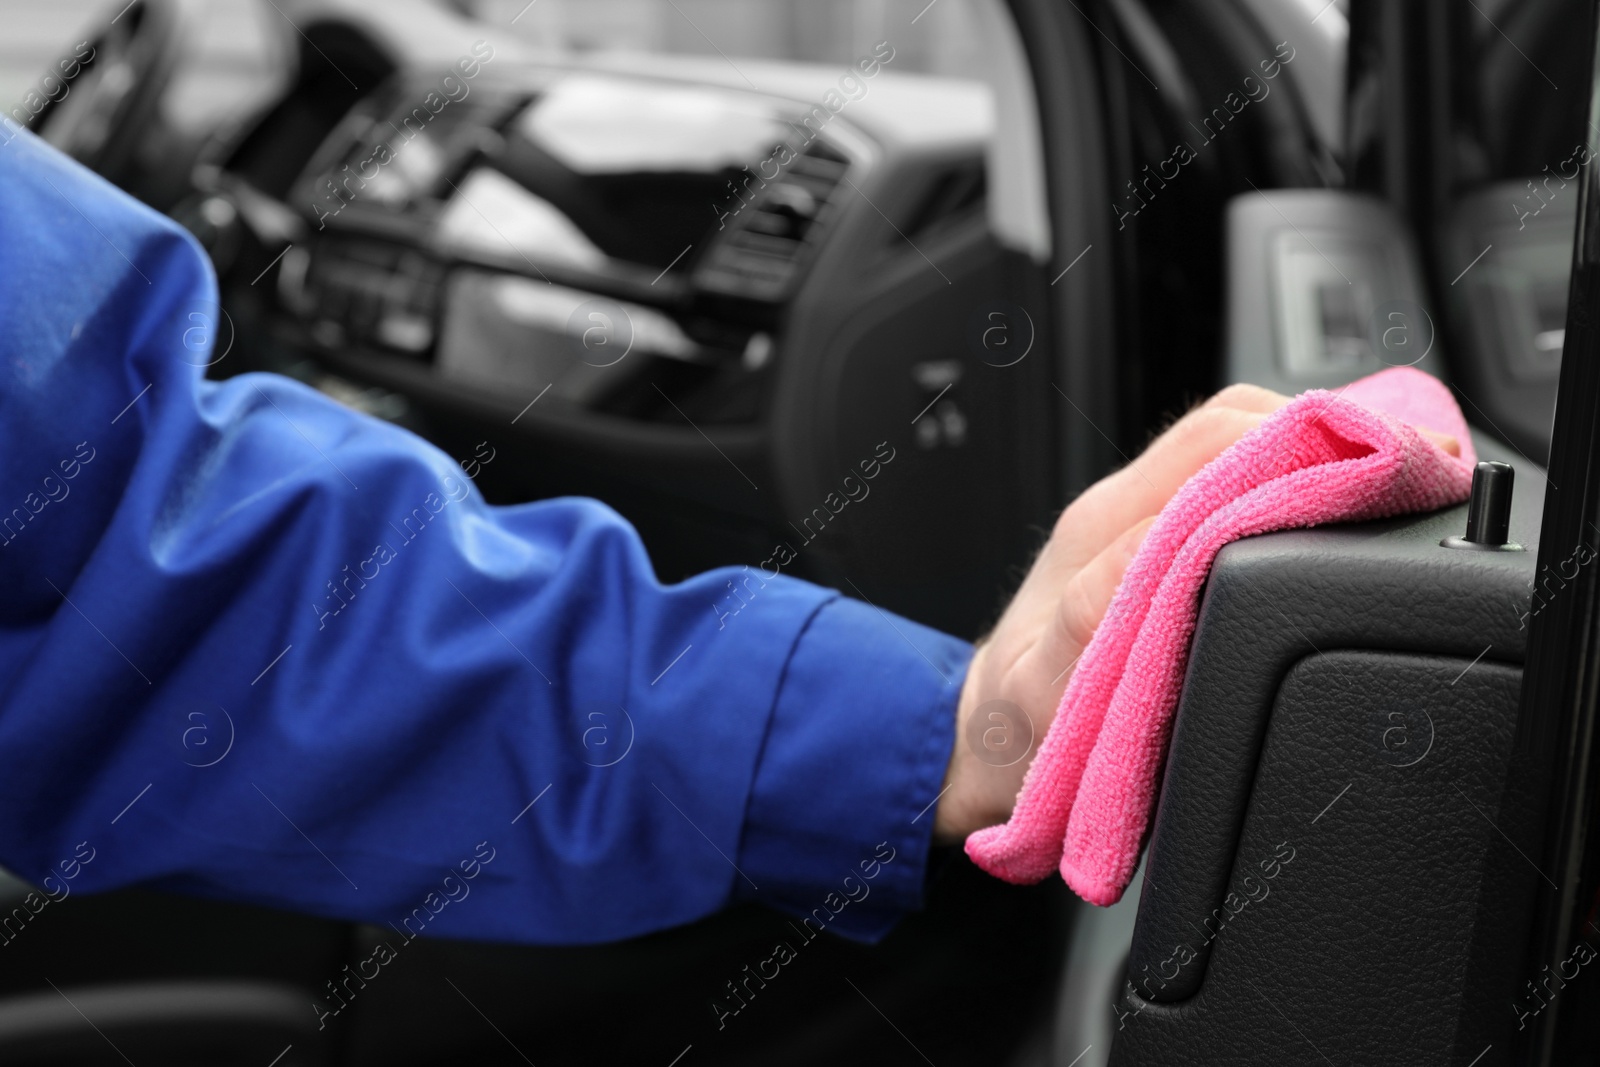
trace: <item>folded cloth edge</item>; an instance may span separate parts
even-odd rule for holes
[[[1298,451],[1300,436],[1321,422],[1334,436],[1372,450],[1363,455],[1304,464],[1291,457],[1290,471],[1260,481],[1242,494],[1212,508],[1212,514],[1226,510],[1236,517],[1260,493],[1283,492],[1282,480],[1321,481],[1334,465],[1343,469],[1342,484],[1352,494],[1333,508],[1315,508],[1280,519],[1264,515],[1259,522],[1212,534],[1216,543],[1205,546],[1186,610],[1190,618],[1177,651],[1178,661],[1186,662],[1199,593],[1217,551],[1231,540],[1261,532],[1434,508],[1465,497],[1475,456],[1464,418],[1445,384],[1413,368],[1392,368],[1356,382],[1335,393],[1317,389],[1303,393],[1197,474],[1174,498],[1174,503],[1203,498],[1206,485],[1239,473],[1227,468],[1275,434],[1290,434],[1291,454]],[[1115,903],[1127,883],[1121,870],[1095,875],[1074,862],[1068,845],[1094,757],[1139,639],[1124,638],[1121,662],[1110,664],[1116,681],[1100,709],[1086,713],[1099,722],[1084,724],[1077,706],[1087,694],[1069,682],[1058,716],[1028,773],[1012,821],[969,836],[966,852],[983,868],[1009,882],[1037,882],[1056,867],[1079,894],[1094,904]],[[1142,551],[1170,556],[1167,567],[1212,518],[1175,523],[1189,528],[1176,545],[1162,545],[1154,527]],[[1459,440],[1462,457],[1451,457],[1397,416],[1396,412]],[[1075,757],[1057,725],[1091,725],[1095,732],[1087,757]],[[1086,652],[1073,681],[1106,671],[1097,654],[1107,651],[1104,624]],[[1157,709],[1159,746],[1163,755],[1182,679],[1167,708]],[[1163,571],[1152,587],[1146,582],[1150,601],[1131,610],[1141,632],[1167,573]],[[1108,620],[1127,614],[1128,576],[1114,597]],[[1040,791],[1069,784],[1075,788],[1071,803],[1063,806],[1060,795],[1040,799]],[[1062,762],[1080,763],[1073,783],[1053,783]],[[1156,798],[1151,794],[1138,821],[1140,837],[1147,831]],[[1140,841],[1116,867],[1136,865]],[[1037,821],[1066,826],[1066,832],[1029,824]],[[1410,487],[1411,492],[1396,502],[1396,486]],[[1134,576],[1141,566],[1137,557],[1127,575]],[[1437,482],[1437,492],[1425,492],[1428,481]],[[1055,835],[1053,846],[1042,838]]]

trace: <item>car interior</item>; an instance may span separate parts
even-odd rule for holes
[[[550,948],[426,939],[325,1023],[317,1011],[387,929],[167,893],[159,886],[70,896],[33,918],[8,879],[0,936],[0,1063],[44,1067],[114,1063],[328,1065],[833,1062],[983,1064],[1600,1063],[1599,986],[1576,946],[1600,941],[1592,827],[1594,578],[1593,433],[1600,382],[1587,349],[1596,211],[1595,5],[1578,0],[933,0],[827,2],[137,0],[92,6],[38,63],[71,90],[31,92],[12,118],[191,231],[213,260],[221,302],[197,327],[212,378],[272,370],[424,436],[455,457],[495,450],[476,483],[493,504],[581,494],[607,502],[638,528],[663,582],[790,549],[795,574],[970,640],[992,624],[1063,506],[1214,390],[1241,381],[1292,394],[1410,365],[1451,385],[1481,457],[1515,467],[1506,536],[1486,550],[1453,547],[1469,508],[1247,538],[1223,549],[1205,590],[1153,827],[1136,885],[1112,908],[1086,905],[1060,884],[1004,886],[949,849],[930,869],[928,905],[875,947],[827,937],[782,990],[723,1028],[707,1005],[785,920],[756,904],[620,945]],[[877,458],[870,506],[841,487],[861,459]]]

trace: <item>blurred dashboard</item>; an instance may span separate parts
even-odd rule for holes
[[[329,353],[355,345],[430,366],[441,381],[498,394],[528,395],[630,419],[690,418],[711,423],[750,423],[761,417],[758,383],[774,352],[786,309],[820,256],[845,200],[868,186],[916,178],[926,198],[907,228],[916,233],[983,207],[987,92],[979,85],[899,86],[901,99],[934,96],[906,113],[936,109],[949,120],[925,132],[872,98],[889,46],[881,54],[813,90],[868,117],[747,90],[689,80],[698,64],[674,61],[664,71],[522,68],[523,77],[500,75],[470,56],[453,72],[399,75],[344,116],[293,186],[288,202],[309,208],[317,239],[286,254],[278,291]],[[788,83],[818,81],[815,72],[787,70]]]
[[[516,458],[479,482],[491,499],[507,502],[578,492],[611,502],[639,527],[664,578],[771,556],[778,544],[800,559],[790,573],[835,584],[957,633],[976,633],[996,603],[996,575],[1027,552],[1026,527],[1049,515],[1053,471],[1023,458],[1046,453],[1048,363],[975,383],[1028,354],[1044,331],[1016,295],[1044,293],[1041,265],[993,236],[986,157],[997,124],[990,86],[980,82],[896,71],[888,41],[842,66],[658,55],[530,56],[522,49],[480,40],[450,63],[397,61],[362,31],[334,20],[307,26],[299,76],[283,97],[202,160],[199,198],[178,213],[213,251],[236,332],[261,336],[213,374],[264,368],[292,373],[346,399],[378,391],[367,410],[394,417],[457,453],[488,437]],[[914,457],[869,490],[859,478],[860,463],[886,455]],[[243,215],[258,247],[233,263],[226,224]],[[985,351],[999,321],[1017,340],[1002,360]],[[994,469],[1022,470],[1023,488],[992,477]],[[874,494],[870,523],[847,504]]]

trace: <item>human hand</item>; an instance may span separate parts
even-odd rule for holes
[[[1291,398],[1254,386],[1235,384],[1182,417],[1133,462],[1089,488],[1063,512],[1020,589],[989,636],[978,644],[958,702],[956,740],[935,819],[935,839],[956,842],[975,830],[1007,820],[1037,745],[1049,728],[1074,666],[1104,615],[1126,569],[1160,510],[1190,477]],[[1451,455],[1461,454],[1455,438],[1423,429],[1423,433]],[[1031,722],[1033,744],[1015,758],[1005,749],[1031,740],[1017,710]],[[990,735],[1003,740],[996,753],[984,744]]]
[[[1161,509],[1191,476],[1291,399],[1258,386],[1230,386],[1181,418],[1126,467],[1092,485],[1062,513],[1030,572],[992,632],[978,644],[958,701],[956,741],[935,819],[934,838],[947,843],[1008,819],[1037,744],[1050,727],[1073,668],[1105,614],[1124,573]],[[1016,715],[1018,708],[1032,724],[1031,746],[1013,761],[1004,748],[1030,741]],[[1459,444],[1452,436],[1419,430],[1451,455],[1460,456]],[[985,749],[986,729],[1000,732],[1004,759]]]

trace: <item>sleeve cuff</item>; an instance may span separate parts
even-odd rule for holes
[[[858,940],[875,941],[885,935],[903,913],[922,904],[935,809],[954,742],[956,705],[973,651],[971,644],[842,596],[820,607],[798,639],[781,680],[771,723],[752,787],[738,865],[761,890],[752,890],[740,879],[739,899],[759,901],[795,915],[807,940],[823,929]]]

